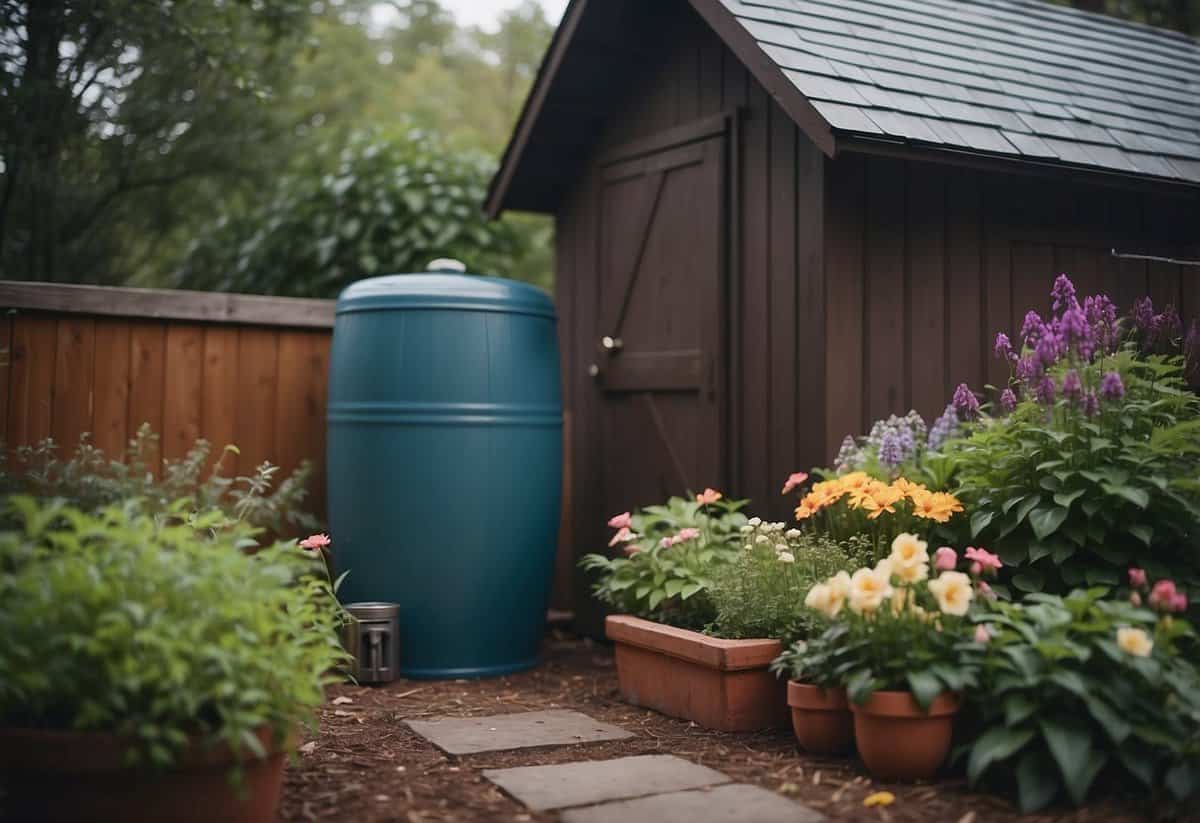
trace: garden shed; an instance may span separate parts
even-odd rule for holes
[[[979,387],[1007,379],[1006,366],[990,356],[994,332],[1018,328],[1026,309],[1043,307],[1055,274],[1068,271],[1083,294],[1103,290],[1124,306],[1143,293],[1178,307],[1186,318],[1200,310],[1200,219],[1200,44],[1182,35],[1031,0],[572,0],[564,16],[489,192],[488,211],[523,210],[553,214],[557,229],[557,293],[569,438],[567,546],[579,554],[603,545],[607,515],[707,485],[754,499],[757,511],[782,515],[788,506],[778,489],[790,472],[829,462],[843,437],[892,412],[938,415],[957,382]]]

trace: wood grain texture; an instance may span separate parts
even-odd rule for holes
[[[236,413],[235,442],[240,450],[239,469],[241,474],[250,474],[264,461],[272,461],[277,447],[275,418],[278,389],[278,363],[279,337],[268,330],[256,328],[239,329],[238,350],[238,374],[236,386]]]
[[[11,357],[7,444],[10,448],[35,444],[52,435],[53,392],[57,342],[57,319],[49,316],[30,316],[18,315],[14,320]]]
[[[52,435],[64,453],[73,450],[78,443],[81,433],[92,431],[95,321],[85,317],[64,317],[58,322],[53,384],[52,417]]]
[[[163,405],[163,427],[161,432],[164,459],[176,459],[185,455],[200,436],[202,428],[204,329],[197,325],[172,325],[165,329],[165,379]]]
[[[95,445],[110,456],[123,455],[130,434],[129,420],[131,329],[126,321],[101,318],[95,321],[95,354],[92,432]]]
[[[128,432],[131,438],[143,424],[148,424],[152,431],[161,435],[163,428],[163,411],[165,403],[166,326],[163,322],[151,322],[131,323],[130,354],[130,390],[127,423]],[[148,464],[158,469],[162,453],[161,442],[147,456]]]

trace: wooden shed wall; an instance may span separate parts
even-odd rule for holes
[[[845,434],[863,432],[872,420],[915,408],[927,417],[941,413],[955,385],[963,381],[977,389],[1007,380],[1007,368],[992,356],[992,343],[998,330],[1014,335],[1029,308],[1048,312],[1050,284],[1060,271],[1070,275],[1082,295],[1104,290],[1124,309],[1138,296],[1149,293],[1157,305],[1174,304],[1186,318],[1200,316],[1200,268],[1113,258],[1111,249],[1165,256],[1200,258],[1200,195],[1163,193],[1094,183],[1066,177],[1009,174],[888,157],[846,153],[826,163],[825,275],[827,284],[825,370],[825,460],[832,458]]]
[[[824,385],[824,359],[817,355],[824,343],[822,224],[824,166],[821,155],[717,37],[685,3],[671,3],[676,7],[657,40],[666,50],[640,56],[645,65],[633,74],[640,80],[623,98],[606,104],[613,111],[592,155],[715,114],[730,113],[734,124],[730,142],[730,258],[727,262],[730,333],[727,454],[731,456],[722,483],[729,492],[753,498],[756,511],[783,514],[787,508],[778,491],[787,474],[820,458],[824,443],[824,408],[813,389]],[[571,500],[570,557],[604,546],[606,512],[586,493],[602,459],[593,404],[595,388],[587,373],[601,332],[594,327],[597,296],[596,177],[586,169],[557,213],[557,300],[560,317],[565,403],[571,423],[568,472]],[[577,588],[574,607],[587,608],[585,589]]]
[[[237,298],[255,308],[254,319],[200,323],[196,309],[230,296],[26,284],[0,285],[0,353],[0,438],[10,447],[33,444],[51,436],[68,454],[86,431],[106,454],[119,457],[139,426],[147,421],[159,436],[162,458],[181,458],[199,436],[210,440],[216,449],[236,443],[241,455],[229,455],[222,464],[226,474],[248,474],[265,459],[279,465],[285,474],[306,458],[315,464],[309,491],[313,510],[324,516],[325,413],[327,373],[334,301]]]

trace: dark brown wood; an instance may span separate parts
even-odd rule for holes
[[[121,317],[269,326],[284,326],[331,329],[334,321],[334,301],[189,291],[106,287],[28,282],[0,281],[0,308],[43,311],[64,314],[78,314],[96,317]]]

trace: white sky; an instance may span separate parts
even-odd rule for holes
[[[477,25],[492,29],[500,12],[520,5],[520,0],[442,0],[442,5],[453,12],[460,25]],[[557,25],[567,4],[567,0],[539,0],[552,24]]]

